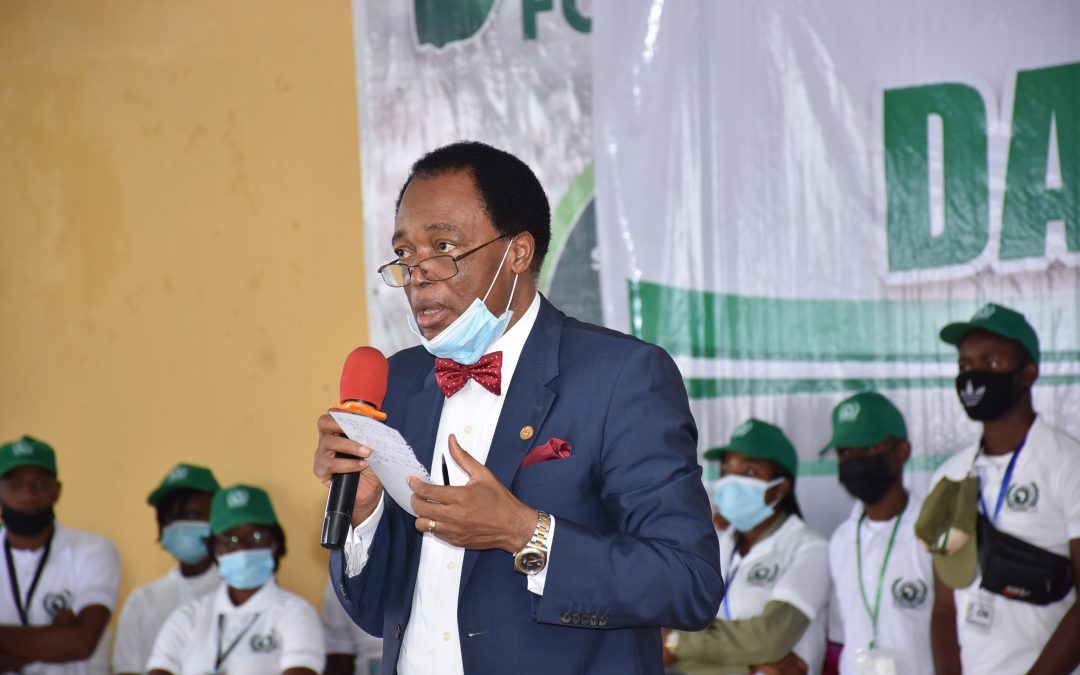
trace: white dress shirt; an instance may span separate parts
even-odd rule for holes
[[[436,672],[455,675],[463,672],[457,617],[459,589],[465,549],[449,544],[429,533],[424,533],[410,620],[406,629],[397,666],[401,675],[418,675]],[[464,485],[469,477],[449,456],[448,438],[453,433],[462,448],[480,463],[485,464],[503,404],[523,348],[539,313],[540,296],[536,293],[530,306],[518,321],[489,347],[487,353],[502,351],[501,394],[496,396],[472,380],[444,403],[437,432],[431,474],[436,483],[442,482],[442,463],[446,461],[451,485]],[[344,548],[347,576],[359,574],[366,562],[368,549],[377,529],[383,510],[382,501],[372,515],[349,532]],[[542,595],[546,578],[547,568],[528,578],[528,591]],[[555,521],[553,517],[548,539],[549,561],[554,537]],[[513,565],[509,556],[506,564]]]

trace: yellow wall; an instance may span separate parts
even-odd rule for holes
[[[348,350],[366,340],[355,75],[349,1],[267,0],[5,0],[0,12],[0,441],[31,432],[57,448],[63,491],[57,514],[67,526],[101,532],[117,544],[122,562],[121,600],[134,587],[163,574],[172,563],[156,544],[153,512],[144,499],[170,466],[180,460],[208,464],[223,483],[250,482],[268,488],[291,545],[282,567],[282,583],[316,601],[325,577],[325,553],[317,544],[325,491],[310,474],[316,417],[334,400],[341,364]]]

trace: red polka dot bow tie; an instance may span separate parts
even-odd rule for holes
[[[435,358],[435,376],[438,385],[446,397],[451,397],[459,391],[472,379],[495,395],[501,395],[501,377],[502,351],[485,354],[475,364],[465,365],[447,358]]]

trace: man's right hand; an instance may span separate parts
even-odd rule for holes
[[[380,482],[365,460],[371,455],[371,449],[347,438],[335,420],[328,414],[324,414],[318,419],[319,441],[314,455],[313,472],[323,485],[328,487],[334,474],[357,472],[361,473],[352,515],[352,523],[354,527],[372,514],[380,501],[383,490]],[[337,458],[337,453],[353,456],[348,458]]]

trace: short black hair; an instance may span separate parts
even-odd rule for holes
[[[395,204],[396,215],[407,187],[416,178],[434,177],[457,171],[467,171],[471,176],[489,217],[499,234],[511,236],[528,231],[535,240],[535,253],[532,263],[532,270],[538,274],[549,249],[551,236],[550,205],[538,178],[526,164],[513,154],[476,141],[460,141],[436,149],[423,156],[412,165],[409,176],[402,186]]]

